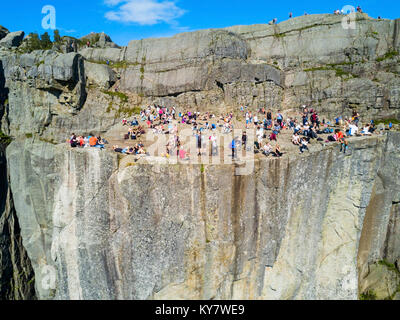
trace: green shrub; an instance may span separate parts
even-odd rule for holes
[[[391,122],[393,124],[400,124],[400,121],[396,119],[392,119],[388,118],[389,119],[378,119],[374,120],[375,125],[382,124],[387,125]]]
[[[128,102],[128,96],[125,94],[121,92],[114,92],[110,91],[102,90],[102,94],[103,93],[112,97],[118,97],[122,103],[124,103]]]
[[[389,52],[388,52],[383,56],[376,59],[377,62],[382,62],[382,61],[396,57],[399,55],[399,52],[395,51],[391,51]]]
[[[12,138],[9,136],[8,136],[5,134],[0,130],[0,143],[7,145],[8,145],[12,142]]]

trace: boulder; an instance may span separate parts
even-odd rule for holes
[[[9,33],[1,40],[0,41],[0,46],[2,47],[9,48],[16,47],[20,46],[23,40],[25,33],[22,31],[19,31],[15,32]]]
[[[84,66],[85,64],[85,73],[87,80],[88,85],[95,85],[107,89],[111,87],[115,83],[117,79],[116,74],[109,66],[103,64],[93,63],[85,61]]]

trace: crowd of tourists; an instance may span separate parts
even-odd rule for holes
[[[340,144],[342,152],[346,153],[349,147],[348,138],[352,136],[370,136],[377,130],[372,120],[361,127],[360,122],[360,114],[355,110],[350,118],[338,116],[331,122],[321,119],[317,110],[311,107],[303,106],[302,110],[295,116],[286,117],[280,109],[275,113],[265,108],[261,108],[257,110],[252,110],[247,106],[239,106],[239,116],[235,117],[233,111],[217,115],[211,112],[202,112],[190,110],[185,112],[178,112],[174,107],[169,108],[156,105],[143,108],[139,116],[135,116],[132,120],[122,119],[122,125],[128,127],[123,140],[135,142],[135,145],[122,148],[117,145],[112,146],[113,151],[124,154],[149,155],[146,151],[144,144],[138,141],[140,137],[150,131],[155,135],[164,135],[168,136],[167,142],[163,151],[160,155],[168,158],[175,155],[182,160],[189,160],[191,152],[190,147],[185,146],[179,133],[183,129],[189,129],[196,142],[196,152],[198,156],[205,155],[210,145],[210,156],[218,156],[220,148],[219,143],[219,133],[227,135],[231,134],[237,125],[239,129],[245,128],[242,137],[235,136],[227,148],[231,149],[232,158],[236,159],[240,151],[244,150],[248,151],[253,150],[257,154],[262,154],[266,156],[281,157],[284,153],[279,142],[287,141],[288,138],[280,138],[282,132],[291,132],[291,143],[299,148],[299,153],[310,151],[309,147],[314,141],[319,142],[323,145],[336,142]],[[72,147],[93,147],[104,149],[107,141],[91,134],[87,137],[72,135],[69,141]],[[253,130],[255,134],[254,148],[250,148],[246,130]]]
[[[78,148],[76,147],[83,148],[92,147],[102,149],[104,149],[106,144],[108,144],[107,140],[100,137],[100,136],[96,137],[95,135],[91,134],[87,136],[76,136],[73,132],[68,142],[72,148]]]

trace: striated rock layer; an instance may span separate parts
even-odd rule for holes
[[[400,162],[400,136],[396,133],[353,141],[351,154],[345,155],[334,146],[307,156],[291,156],[286,159],[265,159],[256,162],[254,173],[237,177],[234,165],[151,165],[120,162],[116,154],[94,150],[71,150],[62,145],[56,146],[35,140],[14,141],[8,148],[7,156],[11,179],[11,185],[22,236],[36,275],[36,290],[40,299],[340,299],[358,299],[358,275],[368,263],[368,259],[357,259],[359,251],[373,257],[374,261],[384,258],[386,244],[399,235],[398,227],[391,231],[389,220],[393,219],[392,204],[399,194]],[[374,225],[380,232],[370,232],[370,213],[382,185],[390,188],[373,212],[380,219]],[[390,252],[394,260],[400,257],[399,246]],[[51,270],[56,274],[53,287],[49,286]],[[366,248],[360,241],[373,243],[373,248]]]

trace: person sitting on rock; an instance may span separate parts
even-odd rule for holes
[[[118,153],[122,153],[122,151],[123,149],[118,147],[118,145],[114,145],[112,149],[113,149],[113,151]]]
[[[363,136],[367,136],[371,135],[370,129],[370,125],[368,124],[366,127],[365,126],[361,132],[362,137]]]
[[[296,132],[292,137],[292,143],[295,145],[300,145],[300,137]]]
[[[131,126],[138,126],[139,124],[139,123],[136,117],[135,117],[133,121],[131,122]]]
[[[281,149],[279,145],[277,144],[273,153],[272,151],[271,154],[275,157],[282,157],[283,153],[282,154]]]
[[[301,155],[304,151],[305,150],[309,151],[308,144],[307,140],[304,138],[301,139],[300,150]]]
[[[267,145],[266,143],[262,149],[262,153],[266,156],[269,156],[271,154],[272,150],[272,148],[270,144],[268,143]]]
[[[272,141],[277,141],[277,134],[276,136],[275,132],[272,132],[269,138],[271,142]]]
[[[78,145],[78,141],[76,135],[73,133],[71,136],[70,140],[69,142],[72,148],[76,148]]]
[[[89,139],[89,143],[90,147],[94,147],[96,146],[98,141],[97,139],[98,138],[92,135],[91,136]]]

